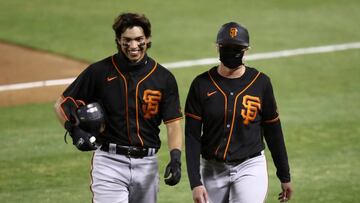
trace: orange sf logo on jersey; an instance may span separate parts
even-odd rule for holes
[[[142,106],[142,110],[144,113],[144,118],[149,119],[158,113],[159,103],[161,101],[161,97],[162,95],[160,91],[155,90],[151,90],[147,89],[146,91],[145,89],[143,96],[143,100],[144,102]]]
[[[262,109],[261,108],[260,100],[259,97],[252,96],[248,95],[245,95],[243,98],[242,104],[246,108],[241,110],[241,114],[244,120],[243,123],[246,125],[248,125],[250,121],[254,121],[256,117],[258,110]]]

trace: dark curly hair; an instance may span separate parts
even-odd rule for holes
[[[146,38],[149,38],[151,35],[151,25],[149,20],[145,15],[136,13],[121,13],[114,21],[114,23],[112,27],[115,32],[117,40],[118,39],[120,39],[122,34],[126,29],[131,28],[135,26],[138,26],[142,28],[144,32]],[[115,39],[117,46],[118,50],[122,49],[121,48],[116,39]],[[150,48],[151,44],[152,43],[148,43],[147,48]]]

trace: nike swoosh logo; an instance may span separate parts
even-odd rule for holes
[[[107,77],[107,81],[109,82],[117,78],[117,76],[113,76],[115,77]]]
[[[218,92],[216,91],[211,92],[209,93],[208,91],[207,96],[209,97]]]

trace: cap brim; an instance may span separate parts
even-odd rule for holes
[[[216,42],[219,44],[226,44],[235,45],[239,45],[248,47],[249,45],[249,43],[233,39],[227,39],[225,40],[220,40]]]

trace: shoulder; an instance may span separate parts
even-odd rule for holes
[[[174,77],[173,73],[168,69],[161,64],[155,61],[156,65],[157,63],[157,67],[156,67],[158,72],[164,76],[173,77]]]
[[[110,56],[108,57],[107,57],[91,64],[85,69],[85,72],[93,73],[96,74],[105,70],[103,69],[111,68],[112,66],[112,57]]]
[[[255,78],[253,77],[257,77],[257,80],[266,82],[270,82],[270,77],[266,74],[263,72],[259,71],[255,68],[246,66],[247,70],[249,73],[250,77]]]
[[[196,76],[193,80],[193,82],[197,82],[200,83],[204,82],[208,82],[212,79],[209,77],[213,74],[210,73],[216,71],[216,67],[217,66],[213,67],[210,69]]]

